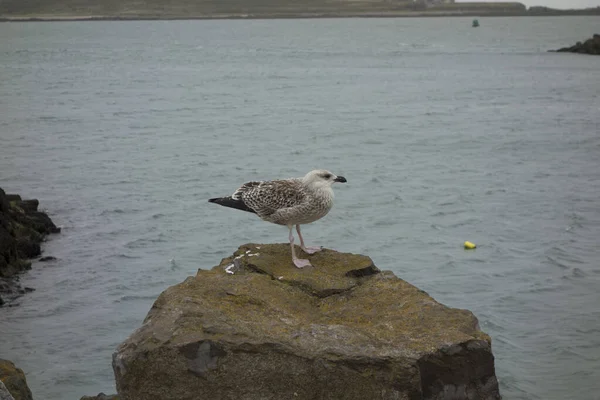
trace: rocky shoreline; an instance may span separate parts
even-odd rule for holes
[[[600,34],[594,34],[593,37],[588,39],[583,42],[578,42],[573,46],[561,48],[557,50],[554,50],[554,52],[568,52],[582,54],[596,55],[600,55]]]
[[[56,226],[47,214],[38,210],[39,203],[37,199],[24,200],[17,194],[7,194],[0,187],[0,307],[14,305],[13,301],[24,294],[33,291],[34,288],[22,287],[19,282],[19,274],[31,269],[31,259],[41,255],[41,244],[49,234],[60,232],[60,228]],[[42,261],[51,259],[46,256]]]
[[[470,311],[451,308],[437,302],[425,292],[400,279],[391,272],[380,270],[368,256],[325,250],[308,257],[314,267],[298,269],[291,264],[288,244],[245,244],[210,270],[200,269],[196,275],[164,291],[153,304],[142,326],[121,344],[113,355],[113,367],[118,394],[84,396],[79,400],[190,400],[208,398],[257,400],[293,398],[304,399],[407,399],[500,400],[490,337],[480,330],[478,320]],[[12,248],[7,266],[18,265],[28,253],[19,253],[19,242],[39,240],[45,234],[59,231],[48,219],[37,214],[37,202],[25,202],[16,196],[7,196],[0,190],[2,209],[0,221],[3,234],[11,233]],[[33,400],[23,372],[10,361],[0,360],[0,400]],[[32,234],[32,221],[44,224],[38,225]]]

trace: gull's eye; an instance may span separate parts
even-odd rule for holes
[[[325,179],[329,179],[333,176],[330,174],[324,174],[323,177]]]

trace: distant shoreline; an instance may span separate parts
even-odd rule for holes
[[[47,14],[25,15],[0,15],[0,22],[38,22],[93,21],[135,21],[168,20],[200,20],[249,19],[306,19],[329,18],[416,18],[439,17],[475,17],[479,18],[490,17],[537,17],[560,16],[600,16],[600,8],[581,10],[556,10],[546,11],[506,12],[502,13],[494,12],[479,12],[417,11],[400,11],[354,12],[348,11],[330,12],[267,13],[245,14],[240,13],[185,16],[145,15],[141,14],[135,15],[55,15]]]

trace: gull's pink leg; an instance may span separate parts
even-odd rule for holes
[[[296,225],[296,229],[299,236],[301,247],[304,252],[308,254],[313,254],[317,252],[322,250],[322,247],[306,247],[300,230],[300,225]],[[291,229],[290,231],[290,236],[291,234]]]
[[[291,248],[292,258],[294,265],[298,268],[303,268],[307,266],[311,266],[309,260],[303,259],[299,259],[296,257],[294,245],[294,238],[292,232],[293,225],[289,225],[289,240]]]

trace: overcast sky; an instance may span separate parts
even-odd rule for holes
[[[515,0],[514,1],[524,3],[527,7],[536,6],[545,6],[549,7],[562,9],[579,8],[583,8],[596,7],[600,6],[600,0]],[[477,1],[512,1],[514,0],[476,0]],[[456,2],[466,1],[468,0],[456,0]]]

